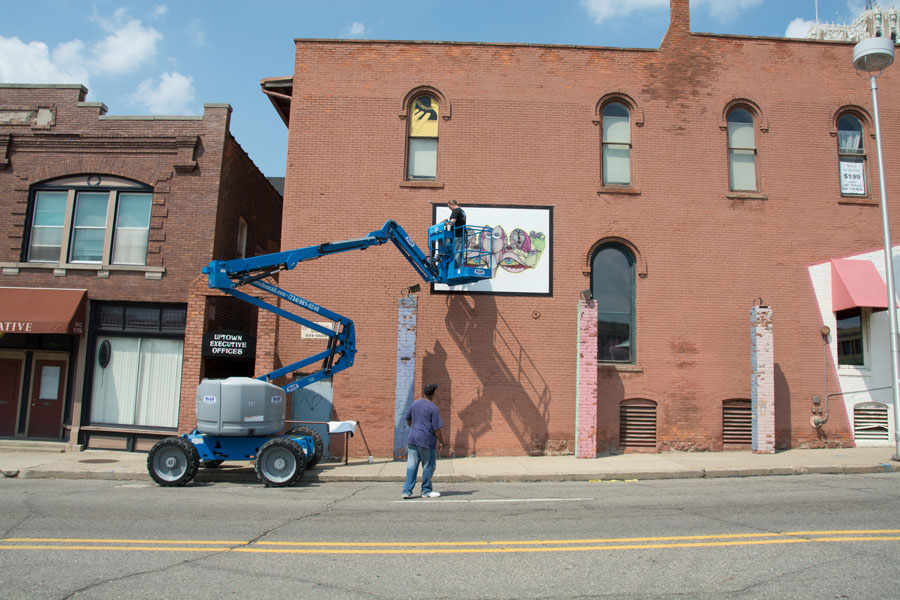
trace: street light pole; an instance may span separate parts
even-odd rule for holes
[[[893,402],[894,438],[895,448],[892,459],[900,462],[900,384],[900,345],[898,345],[898,322],[896,309],[893,259],[888,208],[885,184],[885,175],[877,96],[877,78],[883,70],[892,64],[894,56],[893,40],[887,38],[877,37],[863,40],[854,46],[854,66],[859,71],[864,71],[869,75],[872,93],[879,172],[880,201],[883,230],[886,276],[888,291],[888,309],[890,329],[891,365]]]

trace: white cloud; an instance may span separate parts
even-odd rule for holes
[[[0,82],[11,83],[78,83],[89,86],[91,76],[116,75],[136,71],[153,60],[157,54],[157,46],[163,37],[156,29],[143,26],[139,20],[128,18],[125,9],[119,9],[109,18],[92,17],[109,34],[90,46],[79,38],[60,43],[51,51],[48,45],[41,41],[24,42],[15,37],[7,38],[0,36]]]
[[[206,36],[203,21],[199,19],[193,19],[184,27],[184,31],[188,38],[197,46],[206,46],[207,44]]]
[[[366,33],[366,26],[362,23],[358,22],[354,22],[347,26],[344,27],[340,36],[342,38],[347,38],[352,37],[356,38],[361,37]]]
[[[581,4],[598,25],[608,20],[626,17],[635,12],[653,10],[664,10],[670,6],[669,0],[580,0]],[[763,0],[693,0],[692,5],[705,6],[712,18],[720,22],[730,22],[737,18],[742,11],[761,5]]]
[[[125,9],[117,9],[109,19],[94,16],[94,20],[110,34],[92,47],[92,61],[98,71],[113,74],[119,74],[138,70],[144,63],[148,63],[156,56],[158,43],[163,39],[162,34],[153,28],[143,26],[140,20],[128,18]]]
[[[132,102],[151,114],[160,115],[178,115],[190,113],[195,96],[192,78],[177,72],[163,73],[158,80],[147,79],[140,83],[136,91],[131,97]]]
[[[815,21],[807,20],[800,17],[797,17],[788,24],[785,34],[785,37],[792,38],[805,38],[810,29],[816,25]]]
[[[78,40],[59,45],[52,53],[44,42],[25,43],[15,37],[7,38],[0,36],[0,82],[7,83],[77,83],[87,85],[89,77],[88,70],[85,66],[84,51],[84,44]]]
[[[598,25],[604,21],[627,16],[636,11],[666,8],[669,4],[669,0],[632,0],[625,2],[618,0],[580,0],[581,4]]]
[[[153,14],[155,17],[159,17],[165,15],[168,11],[168,7],[165,5],[158,5],[154,7],[154,10]]]

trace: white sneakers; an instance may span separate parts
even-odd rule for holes
[[[440,492],[433,491],[422,495],[423,498],[437,498],[441,496]],[[412,494],[406,493],[405,492],[400,495],[404,499],[409,499],[413,497]]]

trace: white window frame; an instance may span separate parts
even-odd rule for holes
[[[835,313],[835,325],[834,338],[836,346],[835,351],[835,364],[837,364],[839,373],[844,375],[851,374],[869,374],[871,366],[870,364],[871,358],[870,343],[871,339],[870,330],[872,309],[867,307],[862,307],[860,310],[860,326],[862,338],[862,342],[861,347],[863,355],[863,365],[852,365],[840,364],[840,340],[838,339],[837,320],[837,316]]]
[[[435,110],[440,111],[440,102],[434,94],[424,93],[416,96],[410,104],[407,120],[407,157],[406,181],[437,181],[438,175],[438,145],[440,133],[440,112],[435,125],[435,136],[414,135],[412,130],[417,101],[425,97],[430,98]]]
[[[728,162],[729,174],[729,191],[737,193],[758,193],[760,188],[758,158],[758,153],[755,127],[756,129],[757,115],[747,107],[742,105],[733,107],[728,113],[726,119],[727,129]],[[748,156],[752,157],[754,177],[752,189],[744,187],[737,188],[735,181],[735,165],[739,164],[736,160],[736,156]],[[732,123],[747,125],[740,121],[732,121],[732,116],[739,111],[745,113],[750,117],[749,130],[752,136],[752,145],[739,145],[733,143],[735,137],[738,137],[732,127]]]
[[[632,111],[628,104],[616,99],[606,103],[601,110],[601,178],[603,187],[629,187],[633,186],[632,157],[633,150],[631,132]],[[610,173],[617,171],[609,167],[609,161],[615,150],[624,151],[627,164],[626,170],[628,182],[610,181]],[[615,139],[611,136],[614,127],[609,123],[622,117],[607,115],[606,111],[613,105],[621,107],[626,113],[627,126],[625,136],[620,139]]]
[[[239,217],[237,241],[237,247],[236,247],[238,258],[246,258],[246,253],[248,233],[248,223],[243,217]]]
[[[23,248],[25,264],[33,265],[86,266],[100,268],[114,266],[146,268],[149,245],[150,213],[147,216],[147,234],[148,242],[144,252],[143,262],[114,262],[114,247],[117,229],[117,214],[120,194],[147,194],[151,198],[150,207],[152,212],[153,191],[146,186],[120,178],[91,175],[64,178],[47,182],[37,187],[33,192],[31,213],[28,225],[29,235],[27,247]],[[102,193],[107,195],[107,207],[104,228],[102,257],[98,260],[82,260],[73,258],[77,227],[75,223],[78,195],[85,192],[92,193]],[[32,259],[34,237],[35,225],[35,213],[40,194],[44,192],[66,192],[66,202],[63,225],[60,231],[59,255],[56,260],[42,260]]]
[[[837,133],[839,172],[841,184],[841,193],[842,197],[859,198],[869,197],[869,188],[867,178],[867,159],[865,147],[865,130],[863,122],[859,117],[852,113],[844,113],[839,116],[837,123]],[[858,145],[862,148],[851,150],[845,150],[842,146],[840,122],[846,118],[852,118],[858,123],[860,128],[859,133],[860,137]],[[855,186],[862,185],[862,191],[852,191]],[[848,178],[859,179],[859,181],[848,181]]]

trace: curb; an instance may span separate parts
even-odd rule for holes
[[[455,474],[435,475],[434,480],[441,483],[492,482],[541,482],[584,481],[591,482],[633,480],[700,479],[736,478],[766,476],[782,476],[816,474],[863,474],[900,472],[900,463],[880,463],[876,465],[844,465],[805,467],[784,467],[741,469],[694,469],[674,471],[646,471],[618,472],[522,474],[518,473],[476,475]],[[21,469],[17,476],[21,479],[46,479],[135,481],[152,482],[150,475],[145,472],[106,470],[88,471],[72,471],[29,469]],[[305,483],[317,483],[338,482],[346,483],[387,482],[395,483],[404,481],[404,475],[384,475],[336,474],[315,471],[304,474],[301,481]],[[202,483],[258,483],[257,475],[252,468],[242,467],[235,469],[200,469],[193,480]]]

